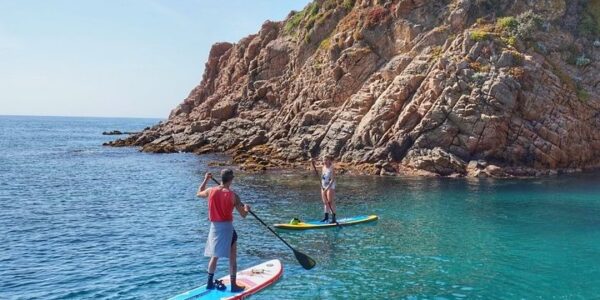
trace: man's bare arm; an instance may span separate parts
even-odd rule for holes
[[[209,196],[210,192],[210,188],[207,189],[206,186],[208,182],[212,177],[212,174],[210,173],[206,173],[203,181],[200,185],[196,195],[197,195],[197,197],[207,198]]]
[[[236,193],[235,196],[235,204],[234,202],[235,207],[242,218],[245,218],[250,210],[250,206],[242,203],[240,198]]]

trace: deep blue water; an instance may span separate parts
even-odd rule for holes
[[[247,267],[272,258],[282,258],[286,272],[279,282],[254,297],[258,299],[450,299],[465,298],[498,299],[590,299],[600,297],[600,173],[589,173],[523,180],[342,177],[338,179],[339,215],[374,213],[380,216],[379,222],[338,229],[302,232],[280,232],[285,239],[318,262],[316,269],[305,271],[297,264],[290,251],[252,218],[235,221],[240,236],[238,265]],[[226,159],[218,156],[198,156],[187,154],[146,154],[131,148],[109,148],[100,144],[115,137],[100,135],[108,130],[136,131],[159,121],[144,119],[31,117],[0,116],[0,265],[0,299],[163,299],[204,283],[206,259],[203,250],[207,229],[206,204],[193,196],[205,170],[218,172],[218,168],[207,166],[210,161]],[[318,183],[307,174],[239,174],[234,185],[243,200],[253,206],[255,212],[269,223],[284,222],[296,216],[306,219],[320,217]],[[217,277],[228,273],[225,260],[219,265]]]

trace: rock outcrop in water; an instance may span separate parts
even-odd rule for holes
[[[521,1],[475,0],[337,0],[316,0],[300,12],[292,12],[284,22],[265,22],[260,31],[235,43],[218,43],[212,46],[202,81],[170,115],[168,120],[138,134],[110,143],[114,146],[140,146],[147,152],[229,152],[244,168],[257,169],[292,166],[318,154],[329,153],[337,157],[342,166],[368,173],[385,174],[401,173],[451,176],[530,176],[600,167],[600,1],[532,0]]]
[[[130,132],[124,131],[124,132],[117,130],[114,130],[110,131],[106,131],[102,132],[102,135],[124,135],[129,134],[127,135],[135,134],[139,134],[139,132]]]

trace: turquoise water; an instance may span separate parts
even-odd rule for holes
[[[259,299],[451,299],[470,298],[493,299],[597,299],[600,292],[600,173],[575,175],[521,180],[341,177],[338,186],[340,216],[376,213],[381,219],[374,223],[334,229],[300,232],[280,231],[284,238],[317,261],[317,267],[309,271],[303,270],[296,262],[291,252],[251,217],[235,222],[239,235],[239,266],[247,267],[272,258],[281,258],[286,272],[280,281],[254,298]],[[206,258],[202,256],[207,227],[205,202],[194,197],[200,177],[208,168],[207,163],[222,157],[182,154],[145,154],[134,149],[101,147],[101,143],[113,138],[99,134],[107,130],[139,130],[158,120],[133,119],[0,117],[0,299],[164,299],[204,283]],[[280,174],[260,175],[238,174],[235,187],[244,201],[252,205],[256,213],[269,223],[285,222],[294,217],[309,219],[321,217],[317,182],[308,172],[300,175]],[[220,264],[217,276],[227,274],[227,264]]]

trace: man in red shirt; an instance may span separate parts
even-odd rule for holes
[[[212,177],[212,173],[206,173],[205,177],[198,190],[197,197],[208,198],[208,204],[209,220],[211,221],[209,233],[204,254],[210,258],[208,266],[208,276],[207,289],[226,289],[221,281],[213,281],[218,259],[220,257],[224,257],[229,258],[230,268],[231,292],[239,292],[245,288],[236,284],[237,260],[236,254],[237,250],[237,234],[233,227],[233,208],[235,207],[242,218],[245,218],[250,210],[249,206],[242,203],[238,195],[230,189],[234,176],[232,170],[228,169],[221,170],[221,185],[211,188],[206,188],[207,183]]]

